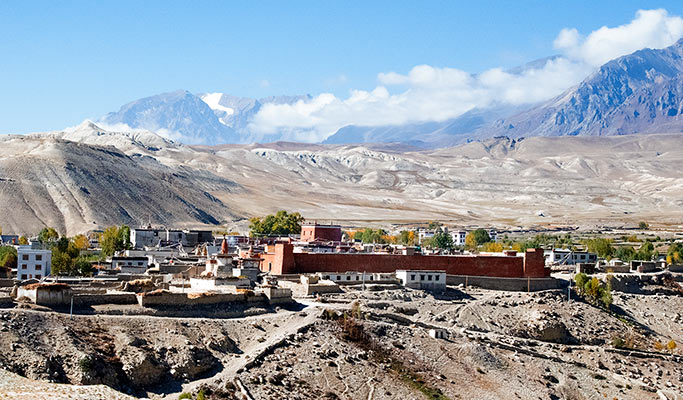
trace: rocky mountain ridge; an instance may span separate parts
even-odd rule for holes
[[[246,218],[283,209],[300,211],[306,218],[332,220],[359,226],[433,220],[464,226],[481,224],[514,227],[581,224],[585,226],[626,224],[644,220],[671,226],[681,219],[683,180],[677,172],[683,157],[683,135],[639,135],[608,137],[540,137],[523,139],[499,138],[431,151],[403,151],[398,147],[275,143],[256,145],[188,146],[170,142],[151,132],[113,132],[89,123],[68,132],[0,136],[4,151],[0,158],[0,202],[13,205],[13,213],[0,214],[0,224],[6,232],[36,234],[43,226],[55,226],[62,232],[74,234],[123,222],[135,226],[148,223],[183,227],[226,227],[244,231]]]

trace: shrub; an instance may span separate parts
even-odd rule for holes
[[[92,360],[88,357],[87,356],[82,358],[79,361],[79,367],[82,373],[87,374],[93,370],[93,364]]]
[[[186,392],[179,395],[178,400],[183,400],[188,399],[192,400],[192,395],[190,393],[186,393]]]
[[[663,350],[664,346],[659,340],[656,340],[654,343],[654,348],[659,351]]]
[[[622,349],[626,347],[626,343],[625,342],[622,338],[618,337],[614,337],[612,340],[612,345],[613,347],[618,349]]]
[[[197,399],[195,400],[206,400],[204,390],[202,389],[200,389],[197,395]]]
[[[667,349],[671,352],[673,352],[677,347],[677,345],[675,341],[674,340],[670,340],[667,344]]]

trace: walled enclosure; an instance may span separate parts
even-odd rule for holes
[[[293,245],[286,243],[277,243],[273,253],[262,254],[261,270],[276,275],[300,273],[361,271],[372,273],[393,272],[400,269],[411,270],[445,270],[448,275],[461,275],[518,278],[526,277],[537,278],[550,276],[550,269],[545,267],[545,262],[542,249],[528,249],[523,257],[517,256],[457,255],[452,256],[430,255],[403,255],[352,253],[293,253]]]

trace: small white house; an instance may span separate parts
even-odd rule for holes
[[[467,234],[467,231],[463,230],[457,230],[459,231],[454,231],[450,232],[454,245],[459,246],[464,246]]]
[[[410,288],[417,289],[437,291],[446,291],[446,274],[445,270],[396,270],[396,277],[400,282],[403,285]]]
[[[117,257],[112,257],[112,270],[118,270],[122,273],[135,274],[142,274],[146,272],[149,265],[149,261],[148,257],[124,257],[121,256]]]
[[[335,273],[318,273],[318,276],[322,279],[329,280],[338,284],[359,284],[364,282],[367,284],[377,282],[386,282],[395,281],[395,275],[390,273],[373,273],[350,271],[345,272]]]
[[[597,254],[584,251],[574,251],[567,249],[553,249],[544,251],[544,256],[546,260],[546,264],[553,264],[574,265],[578,263],[593,263],[597,262]]]
[[[18,280],[37,279],[41,279],[44,277],[49,275],[51,270],[51,250],[34,249],[29,245],[21,245],[16,247],[17,251],[17,271],[16,276]]]

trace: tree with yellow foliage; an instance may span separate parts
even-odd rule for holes
[[[89,246],[89,242],[88,238],[84,235],[80,234],[73,237],[72,241],[74,245],[79,251],[86,250]]]
[[[493,242],[486,242],[488,243],[484,243],[482,250],[482,251],[487,252],[502,252],[503,250],[503,246],[501,243]]]

